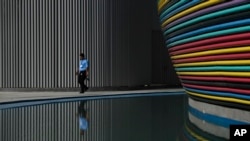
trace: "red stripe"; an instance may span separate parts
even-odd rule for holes
[[[190,53],[201,51],[211,50],[213,49],[228,48],[233,47],[248,46],[250,45],[250,41],[249,39],[247,40],[242,40],[230,42],[227,42],[215,44],[209,45],[211,44],[204,46],[194,47],[182,50],[180,50],[173,52],[169,53],[172,55],[177,55],[181,54]]]
[[[231,60],[246,59],[250,59],[250,53],[239,53],[237,54],[225,54],[221,55],[207,56],[198,57],[190,58],[181,59],[173,60],[172,61],[174,64],[183,63],[197,62],[210,61],[216,61],[220,60],[218,61],[227,60]]]
[[[212,77],[196,76],[179,76],[180,79],[194,80],[207,81],[219,81],[234,82],[249,83],[250,83],[250,78],[234,77]]]
[[[188,87],[193,88],[206,90],[217,91],[229,92],[238,93],[250,95],[250,91],[249,90],[237,89],[233,88],[221,87],[216,87],[206,86],[202,86],[190,84],[184,84],[182,85]]]
[[[185,44],[179,46],[173,47],[169,49],[169,52],[173,52],[174,51],[183,49],[191,47],[200,46],[204,45],[224,42],[229,41],[235,41],[245,39],[249,39],[250,35],[249,31],[248,33],[235,34],[231,35],[218,37],[214,38],[207,39],[198,41]]]

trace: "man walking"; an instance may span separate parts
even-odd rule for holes
[[[85,84],[85,82],[84,82],[88,75],[89,67],[88,61],[85,57],[83,53],[81,53],[80,56],[79,69],[76,73],[78,74],[78,83],[79,83],[81,88],[80,93],[84,93],[88,88]]]

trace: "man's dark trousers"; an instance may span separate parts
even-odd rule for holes
[[[86,78],[86,71],[81,71],[78,75],[78,83],[80,84],[81,90],[80,92],[83,93],[84,93],[84,92],[87,88],[87,87],[84,82]]]

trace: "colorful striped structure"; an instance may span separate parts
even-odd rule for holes
[[[227,106],[250,110],[250,0],[194,0],[190,1],[184,0],[158,0],[158,9],[160,22],[165,39],[165,44],[169,51],[174,66],[183,86],[190,97],[197,100]]]

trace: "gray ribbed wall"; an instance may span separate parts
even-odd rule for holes
[[[65,88],[78,87],[77,81],[74,74],[78,65],[79,53],[83,51],[90,61],[91,68],[90,81],[90,87],[116,86],[129,86],[138,85],[151,82],[151,17],[151,6],[151,2],[127,0],[0,0],[0,88]]]

